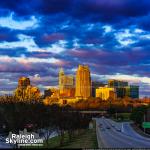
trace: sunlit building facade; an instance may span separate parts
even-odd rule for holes
[[[96,97],[98,97],[102,99],[103,100],[114,100],[115,99],[117,95],[116,94],[116,89],[115,88],[107,87],[98,87],[100,88],[96,89]]]
[[[15,97],[20,101],[24,101],[35,100],[39,99],[41,95],[40,92],[40,90],[36,87],[31,85],[30,83],[30,79],[26,77],[23,77],[19,78],[18,82],[18,86],[14,92]]]
[[[18,88],[25,88],[30,85],[30,79],[26,77],[20,77],[18,81]]]
[[[75,95],[75,81],[73,76],[71,75],[65,75],[64,70],[61,68],[59,72],[59,89],[60,97],[74,97]]]
[[[88,66],[86,65],[79,65],[79,66],[76,72],[76,92],[75,94],[76,98],[86,99],[90,97],[91,95],[91,81],[90,70]]]
[[[92,81],[92,97],[96,97],[96,89],[100,87],[104,87],[106,85],[104,83],[96,81]]]
[[[57,88],[51,88],[49,89],[48,89],[51,93],[50,97],[55,98],[59,98],[59,91],[61,91]]]
[[[131,98],[139,98],[139,86],[132,85],[128,85],[128,82],[124,81],[116,80],[108,80],[108,86],[104,87],[97,88],[96,91],[96,97],[99,97],[103,99],[104,100],[110,99],[111,97],[111,99],[120,98],[130,97]]]

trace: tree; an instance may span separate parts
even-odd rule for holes
[[[144,119],[144,114],[146,113],[147,107],[145,106],[142,106],[134,108],[131,114],[131,120],[133,120],[136,124],[141,125],[142,125],[143,120],[144,121],[143,117]]]

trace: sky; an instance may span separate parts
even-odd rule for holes
[[[150,0],[141,0],[137,2],[137,0],[31,0],[27,2],[26,0],[5,0],[0,2],[0,95],[5,94],[11,94],[13,90],[17,87],[18,78],[22,76],[26,76],[30,78],[32,84],[39,87],[41,91],[50,87],[58,85],[58,73],[60,68],[63,67],[66,74],[70,74],[75,75],[75,72],[79,64],[87,64],[90,68],[92,80],[106,83],[108,79],[116,79],[128,81],[131,84],[140,85],[140,97],[150,96]]]

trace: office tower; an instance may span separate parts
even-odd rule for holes
[[[60,97],[74,97],[75,93],[75,84],[74,77],[71,75],[65,75],[65,74],[62,68],[61,68],[59,72],[59,83]]]
[[[20,77],[18,81],[18,87],[21,88],[25,88],[30,85],[30,79],[26,77]]]
[[[108,87],[118,88],[123,87],[124,87],[128,86],[128,82],[124,81],[117,80],[111,79],[113,80],[108,80]]]
[[[139,98],[139,86],[133,85],[129,85],[131,86],[128,86],[124,89],[126,90],[125,95],[127,97],[135,98]]]
[[[51,93],[50,97],[53,98],[59,98],[59,89],[55,88],[50,88],[48,89]]]
[[[61,68],[59,72],[59,87],[60,91],[62,91],[64,87],[64,76],[65,76],[63,68]]]
[[[26,77],[23,77],[19,78],[18,82],[18,86],[14,92],[14,94],[17,99],[17,100],[21,101],[25,101],[36,100],[40,98],[41,94],[40,95],[40,90],[36,87],[31,85],[30,83],[30,79]]]
[[[91,96],[91,79],[89,67],[87,65],[83,66],[85,65],[79,65],[79,66],[76,73],[76,96],[77,98],[81,98],[86,99]]]
[[[92,81],[92,97],[96,97],[96,89],[100,87],[104,87],[106,85],[104,83],[96,81]]]
[[[99,97],[104,100],[111,98],[111,99],[120,98],[130,97],[131,98],[139,98],[139,87],[134,85],[128,85],[128,82],[124,81],[114,80],[108,80],[108,86],[106,87],[100,87],[96,89],[96,97]]]
[[[124,81],[117,80],[111,79],[113,80],[108,80],[108,87],[113,88],[115,88],[117,96],[117,98],[124,98],[125,96],[126,91],[125,88],[126,87],[128,86],[128,82]]]
[[[102,99],[103,100],[113,100],[117,97],[116,93],[116,89],[115,88],[105,87],[100,87],[96,89],[96,97],[98,97]]]

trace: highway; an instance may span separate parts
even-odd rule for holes
[[[5,149],[9,149],[13,148],[13,146],[9,144],[6,144],[5,139],[4,137],[0,136],[0,149],[3,149],[1,148]]]
[[[113,121],[109,119],[103,118],[97,118],[96,121],[96,129],[98,142],[99,148],[150,148],[150,138],[147,138],[140,135],[133,130],[129,122],[119,123]]]

